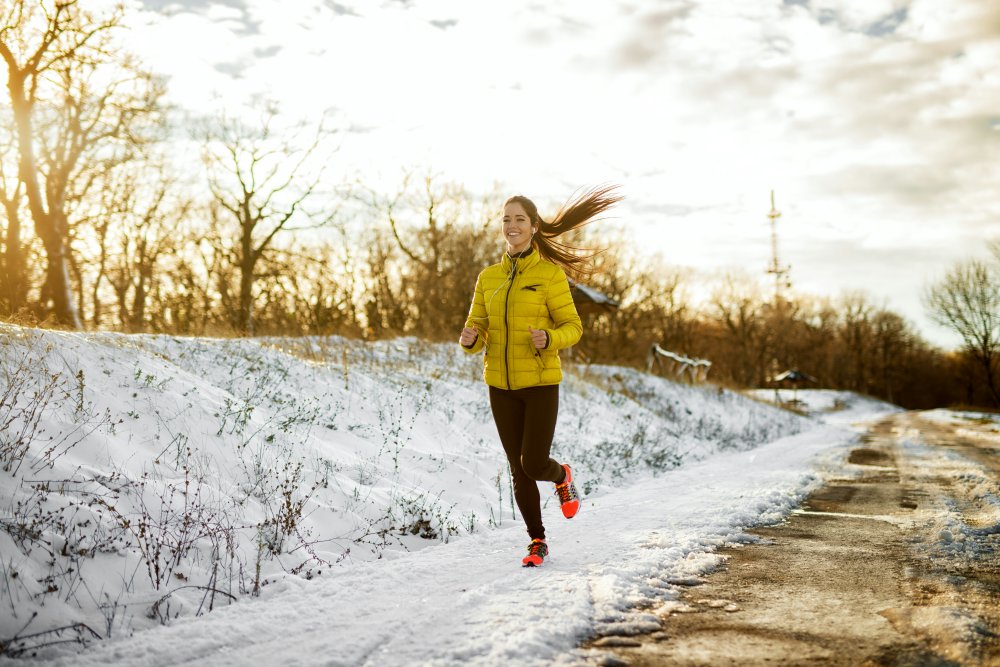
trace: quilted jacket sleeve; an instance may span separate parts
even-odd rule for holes
[[[574,304],[567,279],[563,270],[559,268],[555,274],[548,293],[547,307],[551,318],[554,324],[554,328],[547,331],[549,338],[549,349],[559,350],[569,347],[577,343],[582,335],[582,323]]]
[[[482,350],[485,344],[488,330],[488,316],[485,303],[483,284],[483,273],[477,279],[477,280],[472,304],[465,325],[467,327],[475,328],[479,331],[479,335],[471,347],[462,346],[465,351],[470,354],[477,353]]]

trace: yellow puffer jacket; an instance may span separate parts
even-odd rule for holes
[[[576,344],[582,336],[582,324],[571,295],[567,278],[562,268],[540,257],[536,249],[515,260],[505,253],[500,263],[486,267],[477,278],[474,299],[465,325],[479,330],[479,336],[471,347],[465,348],[468,353],[476,353],[485,347],[484,379],[488,385],[504,389],[517,389],[534,386],[557,384],[563,379],[558,351]],[[545,349],[537,349],[532,343],[529,328],[546,330],[549,342]]]

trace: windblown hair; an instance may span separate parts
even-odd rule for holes
[[[540,217],[536,205],[529,199],[521,195],[512,196],[503,204],[518,203],[523,207],[533,225],[537,225],[539,230],[532,241],[541,257],[562,267],[572,282],[579,282],[591,276],[594,269],[592,259],[602,251],[573,246],[557,240],[559,236],[594,221],[596,217],[624,198],[616,193],[617,185],[593,187],[584,191],[567,202],[551,221],[546,221]]]

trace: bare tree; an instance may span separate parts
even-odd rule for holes
[[[755,281],[746,277],[729,274],[713,295],[711,301],[728,340],[731,351],[727,355],[733,379],[743,386],[759,386],[772,369],[768,367],[768,359],[771,355],[766,343],[765,305],[760,285]]]
[[[580,247],[600,249],[594,258],[594,270],[586,284],[621,305],[615,309],[581,304],[579,310],[584,323],[585,336],[574,349],[574,354],[593,361],[641,365],[646,362],[651,345],[656,343],[669,350],[684,354],[693,354],[691,332],[692,317],[685,294],[685,270],[667,265],[663,260],[645,257],[632,250],[624,228],[601,225],[584,230],[569,242]]]
[[[925,295],[925,303],[930,315],[935,321],[957,333],[963,339],[963,351],[972,359],[984,377],[989,394],[994,406],[1000,407],[1000,393],[997,382],[998,366],[1000,362],[1000,269],[981,260],[967,260],[955,264],[940,281],[929,288]],[[992,249],[999,255],[998,246],[995,242]]]
[[[787,291],[776,296],[763,305],[760,312],[762,323],[760,346],[770,360],[765,377],[771,377],[784,370],[796,368],[806,370],[807,360],[801,353],[797,342],[801,337],[804,326],[801,310],[802,302]]]
[[[100,326],[103,304],[101,295],[108,262],[108,240],[130,225],[134,210],[143,207],[143,203],[127,200],[128,190],[119,187],[120,181],[160,180],[160,169],[146,155],[149,145],[159,138],[163,126],[160,101],[164,91],[161,81],[144,70],[129,56],[121,55],[118,60],[100,67],[88,62],[69,61],[58,68],[65,101],[50,122],[51,132],[40,140],[47,191],[65,193],[55,199],[62,202],[63,218],[67,221],[69,244],[68,260],[73,270],[81,318],[86,318],[88,298],[93,321]],[[97,258],[93,257],[92,248],[96,245]]]
[[[477,274],[494,259],[494,254],[499,245],[490,242],[498,235],[497,228],[491,228],[489,197],[474,202],[463,187],[455,183],[443,182],[430,173],[422,176],[409,172],[404,175],[400,190],[388,197],[369,191],[367,205],[386,220],[397,247],[407,260],[400,270],[400,282],[408,316],[404,329],[432,339],[449,339],[465,320]],[[385,272],[376,269],[375,273],[380,274],[378,288],[384,297],[390,293]],[[376,255],[387,255],[382,248]]]
[[[194,203],[178,185],[178,181],[167,174],[167,168],[163,163],[151,166],[151,173],[124,169],[112,186],[104,190],[108,201],[104,207],[108,214],[105,221],[114,222],[113,239],[101,244],[100,270],[93,282],[95,311],[99,303],[96,293],[103,277],[112,285],[117,303],[119,324],[129,332],[147,331],[150,296],[161,280],[163,257],[178,252],[183,242],[182,226]]]
[[[354,300],[353,282],[354,266],[348,248],[333,242],[311,243],[278,248],[262,260],[258,276],[258,306],[256,310],[256,328],[259,332],[283,335],[336,334],[357,337],[361,333]]]
[[[397,259],[397,249],[394,240],[388,238],[389,234],[380,228],[372,231],[367,243],[367,247],[364,282],[365,286],[362,307],[366,325],[363,336],[369,339],[402,334],[407,330],[412,319],[407,312],[407,303],[398,274],[394,269]]]
[[[822,386],[833,386],[838,380],[838,374],[843,365],[838,334],[840,315],[829,298],[800,295],[798,299],[797,320],[793,325],[792,338],[789,342],[794,358],[789,360],[790,364],[816,377]]]
[[[8,313],[15,314],[22,310],[27,303],[28,283],[25,256],[22,245],[22,225],[21,216],[23,204],[23,185],[17,175],[18,167],[16,154],[12,160],[11,155],[16,153],[16,135],[12,132],[8,133],[8,128],[14,123],[7,123],[7,109],[2,109],[3,121],[0,125],[0,165],[0,199],[7,221],[2,240],[4,250],[0,257],[0,302]]]
[[[41,2],[34,0],[14,0],[6,9],[0,34],[0,54],[8,68],[8,89],[16,127],[19,153],[19,176],[24,185],[36,231],[44,243],[48,259],[47,291],[54,300],[56,320],[64,325],[80,328],[80,322],[71,294],[66,260],[67,230],[59,201],[51,201],[42,187],[35,147],[35,115],[40,93],[45,86],[43,77],[57,66],[80,56],[88,51],[88,44],[118,24],[121,18],[121,8],[117,9],[107,17],[97,18],[82,10],[76,0]]]
[[[139,120],[151,117],[163,92],[157,81],[122,51],[113,33],[121,24],[125,9],[120,3],[99,14],[82,9],[80,0],[13,0],[4,14],[4,25],[0,32],[0,54],[8,68],[8,88],[17,134],[19,174],[37,234],[42,241],[47,259],[47,276],[42,292],[43,303],[51,300],[57,323],[78,329],[81,325],[79,309],[72,297],[70,243],[72,236],[71,213],[109,164],[128,159],[129,146],[139,141]],[[78,285],[82,302],[83,285]]]
[[[841,321],[838,331],[843,359],[840,368],[840,386],[863,393],[869,393],[872,370],[874,337],[872,327],[875,309],[865,294],[858,292],[851,292],[843,295],[840,300]]]
[[[873,378],[876,393],[891,402],[895,401],[900,389],[903,368],[914,342],[904,318],[895,313],[883,309],[876,312],[872,320],[874,339],[873,351],[875,368]]]
[[[235,270],[231,255],[219,235],[218,215],[214,210],[216,205],[203,210],[195,210],[191,216],[192,220],[176,230],[173,239],[178,249],[162,256],[163,267],[157,274],[146,310],[151,330],[193,335],[232,333],[231,323],[223,305],[223,290],[232,283]],[[203,214],[211,222],[198,222]]]
[[[264,254],[270,251],[278,233],[321,227],[333,220],[329,199],[325,211],[308,210],[307,204],[319,195],[329,161],[329,140],[333,133],[322,122],[312,127],[302,124],[289,133],[277,129],[278,111],[274,104],[266,106],[257,126],[251,128],[239,120],[224,116],[205,134],[205,159],[208,171],[208,180],[213,199],[235,226],[235,259],[239,273],[238,301],[234,319],[235,328],[243,335],[253,335],[256,270]],[[302,140],[307,132],[312,138]]]

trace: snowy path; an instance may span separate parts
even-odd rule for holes
[[[850,431],[833,426],[823,426],[746,452],[719,455],[622,490],[603,492],[587,499],[578,517],[567,523],[552,502],[544,509],[552,557],[539,569],[524,569],[518,564],[527,540],[519,523],[385,560],[343,566],[313,582],[290,578],[269,587],[263,599],[242,602],[200,618],[190,618],[128,638],[101,643],[80,654],[38,664],[77,665],[414,665],[581,664],[585,659],[575,646],[595,629],[614,624],[648,624],[645,614],[622,610],[643,602],[655,603],[676,599],[678,589],[667,580],[696,576],[717,562],[712,550],[726,542],[744,539],[742,528],[776,520],[792,509],[819,482],[815,467],[836,463],[856,436]]]

